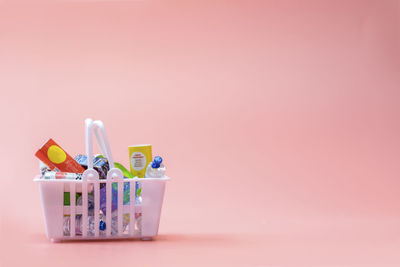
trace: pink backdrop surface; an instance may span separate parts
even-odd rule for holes
[[[399,1],[313,1],[174,1],[162,2],[146,1],[70,1],[33,3],[1,1],[0,8],[0,113],[2,126],[0,130],[1,194],[0,266],[7,266],[292,266],[400,266],[400,6]],[[167,187],[157,241],[81,242],[53,244],[46,238],[38,186],[31,181],[39,169],[34,153],[47,138],[53,138],[72,155],[84,152],[84,121],[86,117],[104,120],[115,159],[128,166],[128,144],[152,143],[154,154],[164,156],[167,172],[172,179]]]

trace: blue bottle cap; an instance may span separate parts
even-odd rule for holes
[[[106,228],[106,223],[104,221],[100,221],[99,224],[99,230],[104,231]]]
[[[159,168],[162,162],[162,158],[160,156],[156,156],[153,160],[152,165],[151,164],[152,168]]]

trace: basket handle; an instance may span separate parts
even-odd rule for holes
[[[86,152],[88,159],[88,169],[93,169],[93,151],[92,132],[94,131],[95,134],[102,153],[104,154],[108,161],[110,166],[110,169],[114,169],[114,163],[110,147],[103,123],[99,120],[94,121],[89,118],[85,120],[85,125],[86,147]],[[101,136],[98,131],[98,130],[100,130]]]

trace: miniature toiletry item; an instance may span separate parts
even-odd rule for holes
[[[124,177],[128,178],[132,178],[134,177],[132,173],[126,169],[123,165],[117,162],[114,162],[115,167],[121,170],[122,172]]]
[[[70,192],[64,192],[64,206],[70,206]],[[76,203],[81,195],[81,192],[76,192],[75,197],[75,202],[76,200],[75,204]]]
[[[134,146],[129,146],[130,168],[131,172],[134,177],[144,178],[147,166],[152,160],[152,149],[151,145],[138,145]],[[142,185],[139,181],[135,183],[136,190],[135,201],[136,205],[141,205],[142,200],[141,193],[142,189]]]
[[[149,164],[147,168],[145,177],[148,178],[159,178],[164,177],[165,173],[165,168],[163,164],[162,163],[162,159],[160,156],[156,156],[153,161]]]
[[[93,160],[93,167],[99,174],[99,178],[102,179],[106,179],[108,171],[109,171],[109,164],[107,160],[107,159],[102,156],[95,156]],[[88,164],[87,163],[87,157],[86,155],[78,154],[75,158],[76,161],[85,169],[87,169]]]
[[[93,195],[88,195],[88,235],[92,237],[95,233],[94,224],[94,202]],[[115,236],[118,232],[118,210],[112,211],[111,220],[111,234]],[[80,215],[76,215],[75,227],[75,231],[76,235],[82,235],[82,215],[78,214]],[[106,230],[107,226],[105,222],[105,215],[100,209],[99,214],[99,230],[102,232]],[[70,215],[64,215],[64,224],[63,229],[66,236],[70,235]],[[122,218],[123,222],[122,223],[122,232],[126,231],[129,224],[130,218],[128,214],[124,214]],[[82,205],[82,196],[77,201],[77,206]],[[135,213],[136,220],[138,220],[138,215],[142,214]],[[138,226],[141,227],[141,224]]]
[[[52,179],[52,180],[56,179],[60,179],[77,180],[82,180],[82,174],[80,173],[75,173],[61,172],[49,171],[51,172],[46,172],[42,175],[42,179]]]
[[[77,163],[81,165],[84,169],[87,169],[87,157],[86,155],[78,154],[79,155],[75,156],[74,160],[78,162]]]
[[[39,161],[39,162],[40,173],[43,177],[44,173],[51,171],[51,169],[45,164],[41,161]]]
[[[51,170],[58,170],[63,172],[82,173],[85,169],[82,167],[54,141],[50,138],[36,153],[35,155],[48,166]]]
[[[151,161],[152,159],[152,149],[151,145],[136,145],[134,146],[129,146],[130,168],[132,175],[140,178],[144,178],[147,166]]]
[[[111,210],[114,211],[118,208],[118,200],[117,196],[118,192],[118,187],[117,183],[112,183],[111,205]],[[102,214],[106,214],[106,186],[102,186],[104,187],[100,187],[100,210],[104,213]],[[123,204],[128,204],[130,201],[130,186],[128,182],[124,182],[123,189]]]
[[[106,158],[97,158],[97,156],[94,160],[93,164],[93,168],[99,173],[99,178],[101,179],[105,179],[107,178],[107,174],[110,169],[108,161]]]
[[[99,230],[102,231],[106,230],[106,224],[102,219],[99,223]]]

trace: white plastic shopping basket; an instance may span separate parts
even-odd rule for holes
[[[85,120],[86,145],[86,153],[88,157],[88,168],[82,173],[82,180],[72,180],[62,179],[46,180],[36,175],[34,181],[39,183],[40,192],[47,236],[53,241],[85,239],[139,238],[143,240],[150,240],[157,235],[166,181],[171,179],[167,177],[161,178],[124,178],[122,172],[114,167],[114,163],[104,126],[101,121],[93,121],[89,119]],[[92,136],[95,132],[100,148],[107,158],[110,166],[106,179],[100,180],[97,171],[93,169],[93,151]],[[103,204],[104,215],[100,211],[100,196],[101,192],[105,193],[105,208]],[[64,192],[69,192],[69,205],[64,205]],[[117,206],[112,209],[112,198],[117,191]],[[139,184],[141,188],[141,198],[139,202],[135,193]],[[79,193],[80,201],[75,198]],[[128,196],[128,201],[124,200],[124,196]],[[100,224],[106,225],[101,230]],[[123,192],[128,189],[129,194]],[[106,189],[102,192],[100,188]],[[97,133],[99,129],[101,134]],[[92,212],[88,214],[91,208]],[[66,232],[66,223],[68,226]]]

